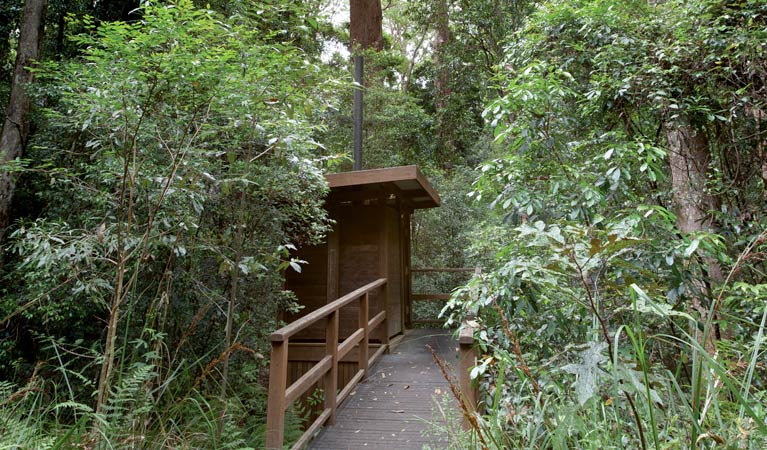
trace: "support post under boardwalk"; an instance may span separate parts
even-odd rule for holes
[[[287,407],[285,394],[286,390],[288,359],[288,343],[284,341],[273,342],[272,343],[270,369],[270,381],[268,397],[266,438],[266,450],[281,450],[283,446],[285,413]]]

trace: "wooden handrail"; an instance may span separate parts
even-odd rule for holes
[[[370,292],[382,287],[386,298],[386,278],[381,278],[345,295],[274,332],[271,336],[272,348],[271,355],[266,438],[266,450],[282,449],[284,438],[284,427],[286,408],[295,400],[305,393],[320,379],[324,379],[325,397],[323,411],[316,420],[312,423],[293,447],[293,450],[301,449],[308,443],[314,433],[325,424],[333,424],[338,406],[349,394],[357,383],[367,376],[368,368],[388,348],[388,334],[386,324],[386,311],[381,311],[374,318],[369,317],[369,304]],[[325,318],[326,351],[324,356],[296,381],[287,387],[288,361],[288,350],[290,337]],[[339,362],[355,345],[359,345],[359,370],[339,393],[337,388],[338,366]],[[343,342],[339,343],[340,309],[359,300],[359,326]],[[384,330],[382,344],[372,357],[368,358],[369,336],[380,325]]]
[[[381,278],[345,295],[334,301],[314,311],[271,334],[271,342],[285,341],[291,336],[313,324],[322,318],[356,300],[365,293],[373,290],[385,284],[387,279]]]
[[[467,317],[459,331],[459,380],[460,388],[465,404],[473,414],[477,409],[477,389],[476,384],[471,381],[471,369],[477,365],[477,353],[474,340],[475,331],[473,317]],[[471,268],[414,268],[409,271],[412,273],[448,273],[473,272],[476,276],[482,273],[480,266]],[[446,293],[414,293],[410,292],[410,301],[449,300],[453,294]],[[439,320],[410,320],[411,323],[443,323]],[[468,430],[470,426],[468,418],[464,415],[463,424],[464,428]],[[472,292],[468,295],[476,296],[476,292]]]
[[[411,268],[410,271],[413,272],[419,272],[423,273],[430,272],[475,272],[475,268],[470,268]]]
[[[448,300],[452,297],[452,293],[446,293],[442,292],[436,293],[415,293],[411,291],[409,294],[410,303],[406,312],[407,324],[440,324],[444,321],[431,319],[421,320],[416,320],[412,319],[412,314],[411,310],[413,302],[432,301],[441,301]],[[451,267],[441,268],[426,267],[422,268],[410,268],[411,278],[411,290],[412,288],[412,274],[417,273],[478,273],[478,268],[474,267]]]

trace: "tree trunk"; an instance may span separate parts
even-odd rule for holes
[[[445,48],[448,43],[450,38],[449,25],[449,13],[447,0],[438,0],[437,7],[435,14],[436,33],[434,41],[434,62],[436,70],[434,83],[435,91],[435,108],[437,113],[446,107],[446,99],[449,94],[449,71],[444,57]]]
[[[680,231],[686,234],[692,232],[710,230],[712,221],[708,211],[717,207],[714,199],[708,192],[706,185],[706,175],[709,162],[708,138],[702,133],[694,129],[685,116],[680,116],[666,126],[666,137],[668,143],[673,192],[673,201],[677,216],[677,225]]]
[[[754,118],[756,130],[757,150],[760,172],[763,184],[763,194],[766,199],[767,197],[767,138],[762,138],[762,122],[767,118],[767,114],[760,108],[755,107],[751,109],[751,113]]]
[[[705,134],[693,126],[685,115],[681,115],[666,125],[666,135],[669,152],[673,202],[677,219],[677,227],[684,234],[704,231],[713,232],[713,218],[708,211],[719,209],[717,199],[711,194],[706,185],[707,172],[710,161],[709,143]],[[709,309],[701,300],[711,296],[710,285],[722,283],[723,279],[722,268],[714,258],[704,257],[702,266],[705,272],[703,278],[694,282],[694,289],[698,292],[691,292],[692,306],[700,315],[700,322],[705,325],[709,320]],[[713,351],[716,334],[710,330],[706,330],[707,338],[701,342],[709,351]]]
[[[27,85],[32,82],[33,75],[28,69],[39,57],[39,50],[43,28],[43,20],[46,0],[25,0],[20,32],[18,52],[11,84],[11,89],[9,101],[0,136],[0,166],[4,166],[22,155],[28,135],[29,127],[26,117],[32,105],[26,91]],[[10,222],[10,208],[13,196],[14,186],[13,174],[8,169],[0,170],[0,241]]]
[[[383,47],[382,20],[382,10],[380,0],[350,0],[350,31],[351,49],[353,53],[359,50],[363,50],[371,48],[380,51]]]
[[[443,164],[449,164],[451,159],[455,157],[456,151],[455,125],[447,109],[449,97],[451,93],[450,84],[450,70],[449,63],[446,57],[446,48],[450,40],[449,17],[449,6],[447,0],[438,0],[434,16],[436,32],[434,40],[434,64],[435,68],[434,83],[434,103],[437,120],[436,129],[437,151],[437,159]]]

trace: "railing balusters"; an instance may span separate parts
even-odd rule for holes
[[[389,345],[386,311],[382,311],[372,319],[369,318],[370,308],[370,292],[376,289],[382,289],[382,301],[385,305],[387,284],[386,279],[379,279],[348,294],[308,314],[304,317],[274,332],[271,337],[272,347],[267,417],[266,450],[278,450],[283,448],[285,415],[288,404],[287,400],[296,398],[302,395],[309,389],[313,379],[325,371],[322,378],[325,391],[324,410],[294,446],[294,449],[303,447],[310,439],[309,434],[313,433],[324,423],[331,425],[335,423],[337,406],[351,391],[354,385],[366,376],[370,365]],[[288,352],[290,337],[322,319],[326,320],[325,327],[326,346],[325,357],[317,364],[326,364],[330,356],[329,368],[319,368],[316,363],[310,371],[290,386],[287,386]],[[339,343],[340,309],[359,300],[359,328],[345,340],[343,348],[346,353],[358,338],[360,371],[342,390],[343,397],[339,398],[338,384],[339,349],[343,343]],[[381,347],[371,359],[369,356],[369,337],[372,329],[382,327],[382,340]]]

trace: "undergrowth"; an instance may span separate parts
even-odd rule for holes
[[[6,382],[0,383],[0,449],[49,450],[79,448],[106,449],[256,449],[263,445],[265,428],[265,393],[259,384],[253,385],[252,397],[241,391],[239,396],[229,398],[226,405],[214,397],[198,390],[186,392],[171,392],[184,386],[185,371],[178,372],[173,379],[157,384],[156,366],[142,362],[136,364],[124,373],[120,383],[115,389],[103,414],[96,414],[90,406],[67,399],[68,393],[50,390],[52,383],[36,375],[24,386],[16,386]],[[292,407],[286,415],[286,442],[294,442],[303,432],[306,412]],[[218,434],[219,421],[223,414],[223,430]]]
[[[448,321],[462,320],[471,313],[481,356],[471,374],[480,388],[480,411],[472,423],[473,448],[504,449],[634,448],[649,449],[703,448],[767,449],[767,366],[765,362],[767,303],[767,285],[733,280],[746,262],[764,253],[765,232],[752,240],[731,267],[726,283],[720,287],[704,318],[694,318],[695,313],[670,303],[658,288],[623,282],[616,274],[629,278],[627,257],[643,245],[642,241],[604,226],[612,240],[595,252],[596,237],[577,227],[525,225],[519,228],[528,252],[499,270],[476,277],[453,297],[445,312],[451,311]]]

